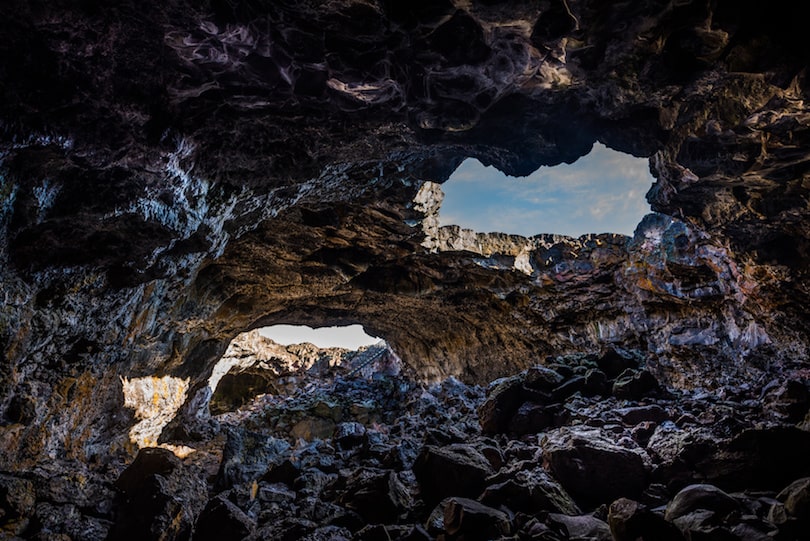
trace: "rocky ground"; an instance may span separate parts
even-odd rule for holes
[[[501,539],[576,540],[794,540],[807,539],[810,523],[810,430],[808,379],[799,370],[770,381],[706,391],[681,392],[663,388],[646,368],[643,355],[614,348],[601,354],[552,357],[519,374],[492,382],[486,390],[451,378],[432,386],[421,385],[401,371],[382,345],[360,354],[343,352],[345,362],[309,363],[306,377],[283,376],[274,385],[278,394],[262,394],[183,433],[196,451],[183,460],[163,448],[143,448],[129,466],[112,460],[104,467],[80,466],[71,478],[62,462],[21,475],[0,474],[0,538],[7,539],[315,540],[478,540]],[[226,391],[230,401],[239,387],[254,394],[255,386],[232,385]],[[222,409],[227,402],[221,391],[213,397]]]

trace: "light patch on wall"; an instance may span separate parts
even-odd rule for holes
[[[530,236],[543,233],[561,234],[575,237],[589,233],[616,233],[632,235],[641,218],[651,210],[644,196],[654,180],[649,171],[648,161],[615,151],[597,143],[589,154],[574,163],[542,168],[527,177],[517,178],[508,177],[493,167],[485,167],[475,159],[467,159],[442,186],[445,196],[439,215],[440,225],[457,225],[480,232],[498,232]]]
[[[355,350],[361,347],[379,343],[381,339],[367,334],[361,325],[356,325],[313,328],[305,325],[277,325],[260,329],[260,334],[282,345],[288,345],[304,343],[310,343],[320,348],[327,348],[334,347]]]
[[[129,432],[130,440],[140,448],[149,447],[162,447],[170,450],[175,453],[178,457],[183,458],[195,451],[190,447],[165,444],[158,444],[158,439],[163,429],[174,417],[187,398],[189,380],[169,376],[159,377],[149,376],[140,378],[121,378],[124,397],[124,406],[135,410],[135,417],[140,420]]]

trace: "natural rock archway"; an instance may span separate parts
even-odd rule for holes
[[[0,295],[4,300],[0,321],[0,402],[6,424],[0,431],[2,469],[23,470],[45,459],[86,460],[132,451],[125,442],[134,414],[122,409],[121,377],[172,376],[199,387],[236,333],[272,323],[360,324],[382,337],[426,380],[455,375],[479,383],[527,366],[553,352],[594,351],[615,342],[649,352],[659,376],[677,386],[718,385],[766,370],[794,369],[808,360],[808,176],[807,47],[793,3],[711,2],[472,1],[204,2],[175,0],[153,5],[125,1],[106,11],[84,1],[51,5],[14,1],[2,21],[0,108]],[[615,236],[457,239],[447,230],[432,244],[422,225],[436,209],[420,190],[426,181],[441,183],[469,155],[514,175],[581,157],[596,142],[649,159],[657,181],[647,197],[659,215],[646,218],[632,241]]]

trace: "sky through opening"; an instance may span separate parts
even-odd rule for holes
[[[654,181],[649,171],[648,160],[621,153],[596,143],[592,151],[574,163],[541,168],[527,177],[519,178],[508,177],[493,167],[485,167],[475,159],[466,159],[442,186],[445,196],[440,211],[440,225],[457,225],[480,232],[499,232],[528,236],[544,233],[562,234],[576,237],[588,233],[617,233],[632,235],[641,218],[652,211],[644,196]]]
[[[304,325],[276,325],[259,329],[260,334],[282,345],[287,345],[305,343],[311,343],[321,348],[338,347],[353,350],[379,342],[380,338],[374,337],[367,334],[361,325],[356,325],[312,328]]]

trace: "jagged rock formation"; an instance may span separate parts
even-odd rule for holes
[[[340,324],[358,322],[387,342],[425,380],[452,375],[480,382],[526,367],[550,353],[599,350],[611,342],[643,349],[656,376],[679,387],[721,387],[732,380],[801,373],[808,356],[808,180],[807,43],[797,2],[663,1],[608,3],[586,0],[409,2],[358,0],[286,2],[176,0],[147,4],[125,0],[106,10],[78,0],[52,4],[14,0],[0,22],[0,299],[0,412],[0,470],[27,470],[47,459],[86,464],[131,456],[128,434],[137,419],[123,405],[122,377],[168,376],[188,381],[189,396],[196,396],[234,335],[270,323]],[[631,241],[614,236],[532,240],[528,250],[505,238],[493,253],[469,253],[469,242],[442,241],[463,251],[432,251],[425,247],[426,202],[414,201],[425,181],[442,182],[467,155],[517,175],[584,155],[597,140],[615,149],[647,157],[657,181],[647,196],[655,211]]]

